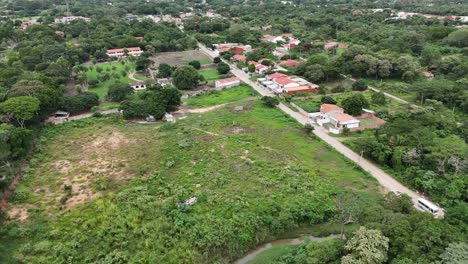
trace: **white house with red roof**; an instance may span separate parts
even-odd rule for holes
[[[263,74],[269,70],[270,69],[269,67],[255,61],[249,61],[248,64],[249,65],[253,64],[255,67],[255,73],[259,74]]]
[[[119,57],[117,58],[125,57],[125,48],[120,48],[118,49],[110,49],[106,51],[106,54],[110,57]],[[143,52],[140,47],[128,47],[130,48],[126,48],[128,56],[140,56]]]
[[[236,77],[231,77],[233,78],[228,78],[217,80],[215,82],[215,86],[217,89],[228,88],[240,85],[241,81],[240,79]]]
[[[318,117],[317,122],[320,126],[324,126],[326,123],[331,125],[327,128],[331,133],[338,134],[342,132],[344,128],[352,129],[354,128],[358,128],[360,124],[360,120],[359,120],[352,116],[344,113],[344,109],[336,105],[330,104],[322,104],[320,108],[320,113],[312,113],[308,115],[311,117]]]

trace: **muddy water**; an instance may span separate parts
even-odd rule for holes
[[[297,245],[302,243],[305,239],[305,238],[309,238],[312,241],[318,241],[323,240],[329,238],[337,238],[340,236],[338,235],[329,235],[331,236],[323,237],[305,236],[301,236],[296,238],[286,239],[282,239],[274,241],[264,244],[249,252],[243,257],[234,262],[234,264],[245,264],[252,260],[253,259],[260,253],[274,246],[279,245]]]

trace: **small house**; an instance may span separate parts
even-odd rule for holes
[[[421,73],[423,74],[423,76],[428,79],[431,80],[434,78],[434,74],[430,72],[426,71]]]
[[[228,88],[240,85],[241,81],[240,79],[236,77],[231,77],[233,78],[228,78],[217,80],[215,82],[215,86],[217,89]]]
[[[135,82],[130,84],[131,87],[136,91],[138,91],[146,89],[146,84],[144,82],[140,81],[141,82]]]

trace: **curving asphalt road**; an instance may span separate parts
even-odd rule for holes
[[[419,209],[417,206],[417,200],[422,197],[416,192],[411,190],[396,180],[391,176],[375,165],[347,147],[335,138],[330,136],[323,128],[312,123],[305,113],[295,112],[285,105],[281,103],[277,107],[303,125],[308,123],[313,125],[316,128],[312,131],[315,135],[333,147],[337,151],[345,156],[357,164],[363,169],[376,178],[380,185],[388,191],[394,192],[398,194],[400,193],[404,193],[410,196],[415,205],[415,207]],[[231,72],[244,82],[252,87],[263,96],[274,96],[273,93],[262,86],[250,80],[249,75],[233,66],[229,62],[225,61],[227,63],[231,66]],[[215,53],[211,51],[201,44],[199,43],[200,50],[212,58],[215,58]],[[385,95],[392,98],[394,97],[401,102],[408,103],[402,99],[389,94]],[[420,106],[412,106],[416,108]]]

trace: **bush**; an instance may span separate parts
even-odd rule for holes
[[[198,70],[199,69],[201,68],[201,64],[200,62],[196,60],[193,60],[188,63],[188,64],[192,66],[193,67]]]
[[[346,89],[345,88],[342,84],[339,85],[331,89],[331,92],[334,93],[340,93],[345,92]]]
[[[216,57],[213,59],[213,63],[217,64],[221,62],[221,61],[220,57]]]
[[[332,97],[328,96],[324,96],[321,98],[321,102],[325,104],[335,104],[337,103],[336,100],[335,101]]]
[[[229,65],[223,62],[220,62],[217,67],[217,69],[218,73],[223,74],[227,74],[230,70],[230,69]]]
[[[267,106],[272,108],[276,106],[280,103],[279,99],[277,97],[263,96],[262,99],[263,103]]]
[[[99,104],[99,98],[97,94],[89,92],[83,92],[77,95],[63,97],[61,108],[71,113],[77,113],[85,111],[90,109],[94,106],[100,105]]]
[[[315,129],[314,126],[309,123],[306,123],[304,127],[304,130],[307,131],[305,132],[309,134]]]
[[[360,80],[358,80],[352,84],[352,90],[355,91],[363,91],[367,90],[368,86],[367,85],[364,81]]]

